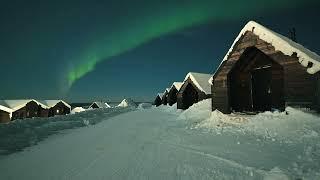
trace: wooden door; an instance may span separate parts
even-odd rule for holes
[[[252,95],[252,106],[254,111],[270,111],[272,106],[272,93],[271,84],[272,80],[271,67],[267,67],[269,68],[264,68],[256,69],[252,71],[251,75],[252,89],[251,87]]]

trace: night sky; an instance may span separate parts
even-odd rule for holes
[[[1,99],[33,98],[38,99],[65,99],[70,102],[87,102],[95,100],[118,101],[125,97],[130,97],[138,101],[149,101],[153,100],[157,92],[161,92],[175,81],[182,81],[185,75],[190,71],[208,73],[213,73],[242,28],[249,20],[253,20],[281,34],[288,36],[290,28],[297,28],[297,41],[311,50],[320,54],[320,28],[319,13],[320,3],[315,0],[225,0],[220,2],[216,0],[81,0],[36,0],[0,0],[0,71],[1,75],[0,94]]]

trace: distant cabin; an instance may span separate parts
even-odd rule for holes
[[[286,106],[305,107],[315,109],[319,109],[319,84],[320,57],[316,54],[287,38],[264,27],[256,22],[250,21],[242,30],[234,42],[210,81],[212,84],[212,110],[217,109],[224,113],[229,113],[233,111],[266,111],[274,109],[284,110]]]
[[[116,106],[119,107],[123,108],[128,107],[138,107],[138,104],[131,99],[129,97],[128,99],[124,99]]]
[[[171,106],[177,102],[177,94],[181,87],[183,83],[181,82],[174,82],[170,88],[168,93],[167,100],[168,104]]]
[[[189,72],[186,76],[182,85],[177,95],[177,108],[180,109],[187,109],[195,103],[196,103],[204,99],[210,98],[211,96],[211,87],[208,81],[210,81],[209,80],[211,76],[210,74],[199,73],[193,72]]]
[[[163,93],[158,93],[154,101],[154,105],[157,107],[161,105],[162,103],[162,99]]]
[[[88,107],[91,108],[95,109],[98,108],[108,108],[112,107],[108,104],[104,102],[94,102]]]
[[[166,89],[163,94],[162,100],[162,104],[165,105],[167,105],[168,101],[167,103],[168,92],[169,94],[169,88],[166,88]]]
[[[62,100],[42,100],[44,101],[39,101],[42,103],[48,107],[49,107],[48,116],[51,117],[58,115],[63,115],[70,114],[71,110],[71,106],[69,104]]]
[[[10,109],[11,112],[9,116],[11,121],[13,120],[20,119],[36,117],[48,117],[48,115],[49,107],[43,104],[38,101],[31,99],[28,99],[24,100],[2,100],[0,101],[0,105],[9,109]],[[6,114],[5,117],[7,117]]]

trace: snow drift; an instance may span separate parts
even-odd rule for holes
[[[96,124],[107,119],[117,115],[123,113],[133,110],[132,108],[112,108],[96,109],[88,111],[83,112],[83,108],[75,108],[73,112],[82,112],[70,115],[50,117],[51,118],[36,118],[17,120],[4,124],[0,124],[0,154],[8,154],[22,150],[26,147],[34,145],[51,135],[56,134],[64,130],[68,129],[72,129]]]
[[[71,114],[73,114],[85,111],[87,110],[81,107],[74,107],[76,108],[72,109]]]

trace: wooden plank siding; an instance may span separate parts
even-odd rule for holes
[[[283,90],[282,95],[286,106],[292,105],[297,106],[309,107],[313,109],[320,107],[318,106],[320,99],[317,89],[320,89],[320,84],[316,82],[320,79],[319,75],[311,75],[307,73],[306,68],[301,65],[298,61],[298,58],[294,52],[291,56],[284,55],[282,52],[276,50],[271,44],[264,41],[250,31],[247,31],[236,43],[226,60],[219,68],[213,77],[212,94],[212,110],[218,109],[225,113],[231,113],[230,104],[230,79],[229,75],[232,69],[246,50],[251,47],[255,47],[273,60],[274,62],[282,67],[283,71],[272,71],[272,76],[275,81],[272,86],[280,86],[283,82]],[[277,101],[277,99],[273,98],[273,102]],[[276,97],[280,97],[279,93]]]
[[[178,90],[173,86],[170,90],[168,94],[167,99],[168,105],[169,105],[171,106],[177,102],[177,96]]]
[[[0,123],[5,123],[10,122],[10,113],[9,113],[5,111],[0,110]]]
[[[193,102],[196,103],[205,99],[211,98],[212,97],[211,94],[206,94],[198,88],[197,87],[194,83],[189,77],[183,84],[177,94],[177,109],[186,109],[190,107],[191,106],[186,105],[184,97],[185,92],[188,86],[193,88],[194,92],[195,90],[197,94],[197,99]]]

